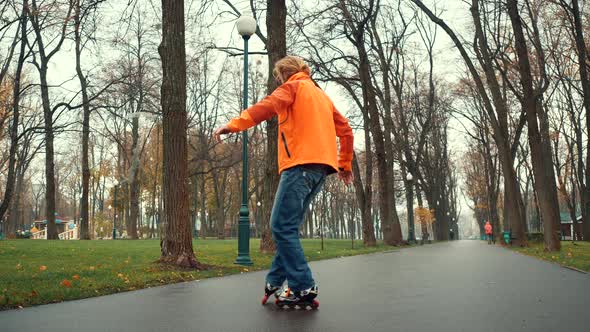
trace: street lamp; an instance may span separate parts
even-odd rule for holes
[[[114,193],[114,210],[113,229],[113,240],[116,240],[116,231],[117,211],[117,202],[118,186],[119,184],[117,180],[115,180],[114,185],[115,192]]]
[[[408,242],[411,244],[415,242],[414,216],[413,205],[413,177],[409,171],[406,176],[408,192],[407,203],[408,225]]]
[[[238,256],[234,264],[249,266],[253,264],[249,252],[250,225],[249,222],[248,197],[248,156],[247,152],[248,136],[247,131],[243,131],[243,157],[242,202],[239,213],[238,232]],[[240,16],[236,22],[237,31],[242,37],[244,41],[244,67],[243,90],[243,109],[248,109],[248,41],[255,32],[257,27],[256,20],[250,15],[246,14]]]

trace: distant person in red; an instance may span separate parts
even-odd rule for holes
[[[487,221],[484,227],[486,236],[488,241],[488,244],[492,244],[493,240],[493,234],[491,222]]]

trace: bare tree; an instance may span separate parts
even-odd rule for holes
[[[163,114],[164,158],[164,195],[165,224],[161,241],[161,261],[185,267],[200,268],[194,253],[192,243],[187,184],[188,179],[187,158],[187,144],[186,131],[187,126],[186,103],[186,67],[184,11],[184,3],[171,0],[162,0],[162,41],[158,49],[162,60],[163,78],[161,90],[161,102]]]
[[[35,34],[34,45],[36,45],[36,52],[33,56],[33,64],[38,70],[40,82],[40,88],[45,124],[45,151],[46,203],[47,239],[58,239],[57,229],[55,224],[56,204],[56,186],[54,170],[54,112],[67,106],[61,103],[51,107],[48,79],[49,62],[60,50],[66,37],[68,24],[72,16],[73,4],[71,0],[66,1],[50,0],[51,6],[43,0],[39,5],[37,0],[31,0],[31,4],[26,7],[27,13]],[[56,23],[60,30],[52,36],[48,36],[49,29],[57,21],[63,23]]]
[[[80,234],[80,239],[85,240],[91,239],[88,228],[89,220],[89,192],[90,170],[88,157],[90,129],[90,99],[88,89],[88,80],[82,69],[81,60],[83,49],[90,38],[88,35],[84,41],[83,34],[92,35],[95,28],[93,25],[96,18],[93,15],[96,11],[100,3],[104,2],[104,0],[92,0],[86,1],[80,0],[76,0],[74,6],[74,21],[75,27],[74,31],[75,35],[76,73],[79,80],[82,96],[83,111],[82,134],[82,193],[80,211],[81,211]],[[87,26],[89,31],[85,31]]]
[[[586,134],[590,134],[590,67],[589,63],[590,55],[587,48],[584,33],[583,16],[580,9],[580,4],[578,0],[556,0],[564,10],[575,45],[579,76],[582,90],[582,99],[585,110],[586,126]],[[590,241],[590,162],[586,161],[584,166],[583,154],[583,150],[586,150],[586,159],[590,153],[590,141],[586,140],[586,146],[582,148],[582,128],[577,127],[581,121],[574,121],[576,118],[569,117],[575,127],[576,134],[577,158],[577,179],[580,190],[581,208],[583,223],[583,233],[585,241]],[[571,85],[571,77],[565,81]]]
[[[533,75],[526,38],[524,32],[517,0],[507,0],[507,10],[514,30],[515,46],[518,57],[518,68],[522,87],[523,97],[521,101],[522,107],[527,116],[529,147],[530,145],[533,171],[539,203],[545,229],[544,233],[546,250],[553,251],[559,251],[561,247],[558,235],[558,229],[560,220],[555,177],[551,161],[551,146],[549,138],[547,117],[540,102],[545,86],[534,89]],[[538,56],[538,61],[544,61],[542,46],[534,39],[535,50]],[[544,71],[544,64],[542,63],[538,66]],[[534,21],[533,26],[536,30],[536,25]],[[538,37],[538,32],[534,35]]]
[[[27,37],[27,24],[28,20],[26,14],[27,0],[24,0],[22,10],[19,19],[19,27],[18,32],[12,44],[6,64],[2,68],[0,75],[0,86],[4,85],[4,80],[8,71],[10,60],[13,55],[13,51],[16,46],[16,42],[20,40],[20,51],[12,85],[12,118],[10,130],[10,147],[8,161],[8,173],[2,201],[0,205],[0,221],[3,220],[5,214],[9,207],[10,202],[14,189],[16,178],[17,149],[19,142],[20,106],[22,73],[25,60],[28,56],[26,51]],[[4,6],[8,6],[7,2]]]

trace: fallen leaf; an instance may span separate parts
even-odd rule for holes
[[[41,265],[39,268],[40,271],[44,271],[48,269],[47,268],[45,265]]]
[[[31,297],[35,297],[39,295],[38,294],[35,290],[33,290],[30,295]]]
[[[119,274],[117,275],[119,278],[123,278],[125,276],[121,273],[117,273]]]
[[[68,287],[68,288],[72,286],[71,281],[70,281],[66,279],[65,279],[59,284],[64,287]]]
[[[17,271],[18,270],[22,269],[22,266],[19,262],[16,266]]]
[[[80,276],[77,274],[72,277],[74,280],[80,280]]]
[[[96,268],[94,266],[90,266],[89,269],[89,270],[94,271]]]

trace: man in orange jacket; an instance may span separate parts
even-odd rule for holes
[[[492,226],[490,222],[488,221],[486,221],[486,223],[484,227],[486,236],[488,241],[488,244],[492,244],[492,241],[496,242],[493,240],[493,235]]]
[[[271,215],[271,228],[277,251],[266,279],[264,303],[272,293],[277,297],[277,304],[293,305],[302,303],[318,305],[316,298],[318,291],[303,252],[299,238],[299,226],[303,222],[305,213],[314,197],[321,189],[327,176],[335,172],[346,185],[352,183],[353,132],[346,118],[339,113],[330,99],[310,78],[310,69],[299,57],[287,56],[276,63],[273,74],[281,84],[271,95],[244,111],[240,115],[215,131],[215,138],[220,141],[221,135],[243,131],[273,117],[278,115],[279,128],[278,157],[280,180]],[[279,291],[286,280],[289,285]],[[340,148],[338,153],[337,138],[339,138]]]

